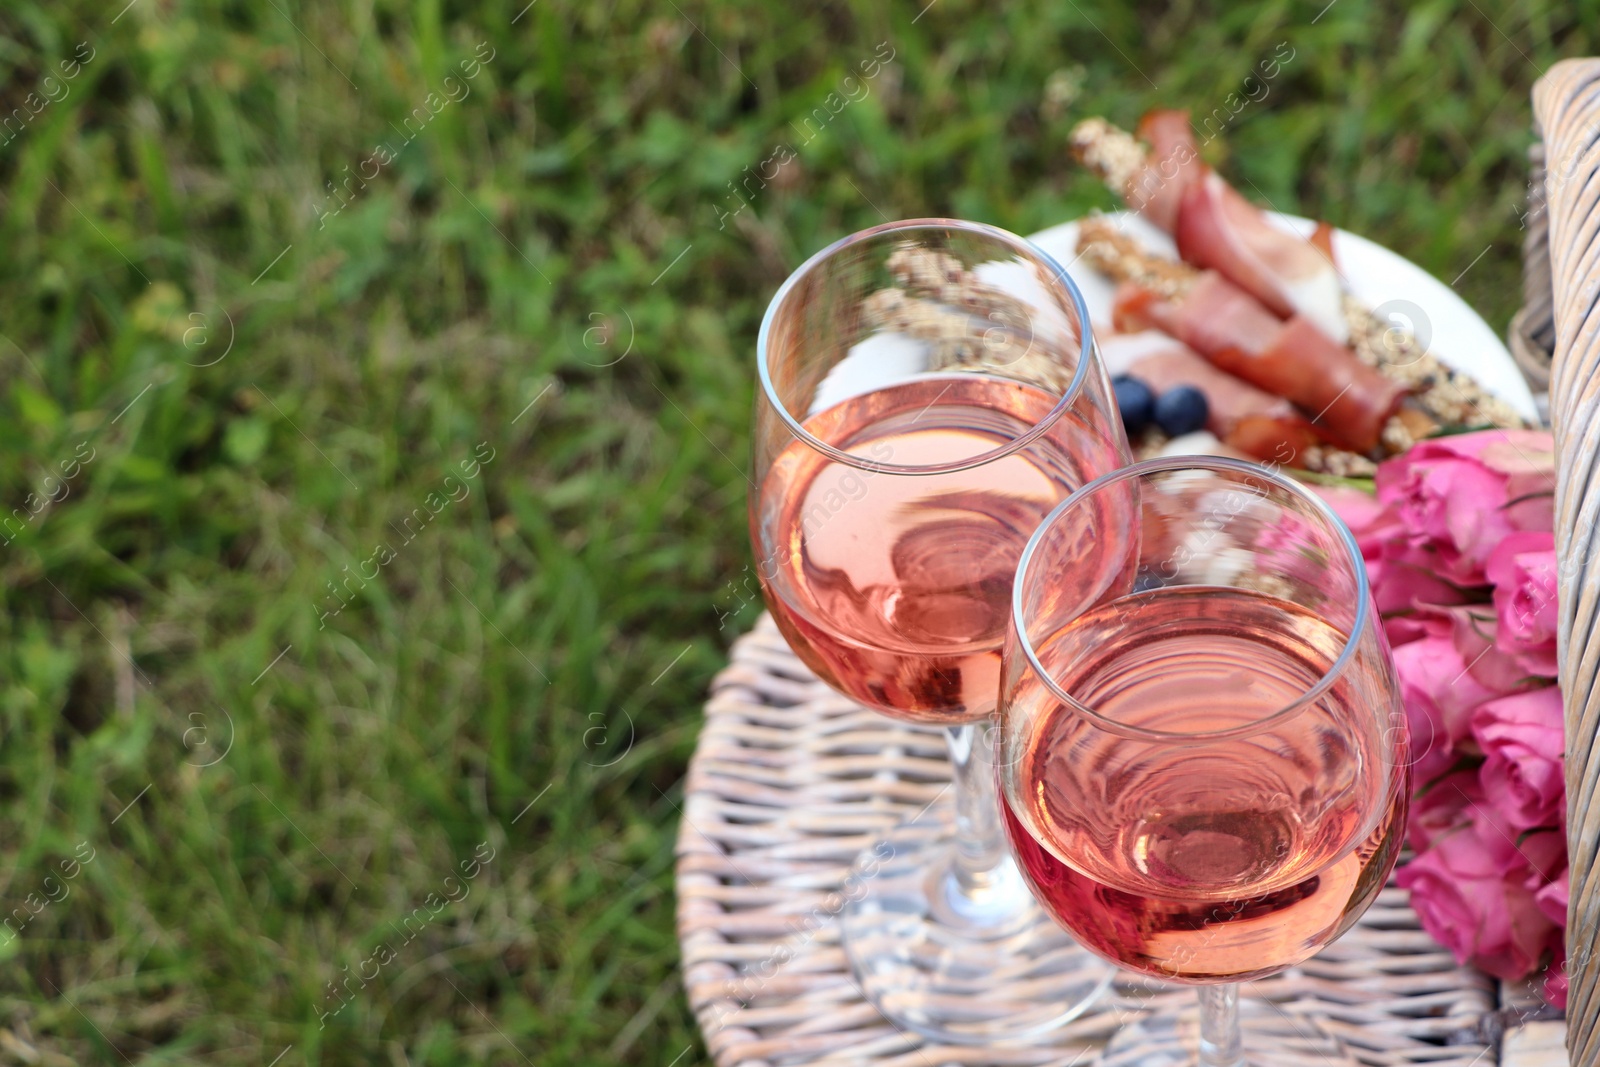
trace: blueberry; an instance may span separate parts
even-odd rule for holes
[[[1127,376],[1119,376],[1113,380],[1114,394],[1126,432],[1131,436],[1139,435],[1150,422],[1156,399],[1154,393],[1143,381]]]
[[[1153,417],[1160,429],[1171,438],[1200,430],[1205,426],[1209,413],[1208,401],[1200,390],[1190,385],[1180,385],[1167,390],[1155,399],[1153,407]]]

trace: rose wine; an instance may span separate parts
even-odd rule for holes
[[[1407,763],[1403,731],[1387,729],[1393,717],[1356,694],[1370,691],[1350,669],[1310,701],[1300,702],[1324,677],[1346,644],[1346,635],[1298,604],[1239,589],[1189,586],[1135,593],[1090,610],[1036,648],[1060,688],[1101,720],[1064,705],[1030,673],[1008,699],[1007,726],[1030,730],[1017,767],[1007,769],[1003,814],[1020,863],[1043,905],[1088,948],[1122,966],[1174,981],[1248,981],[1301,961],[1340,935],[1384,885],[1396,858],[1405,821]]]
[[[1007,626],[1013,575],[1022,549],[1045,513],[1086,479],[1116,467],[1120,442],[1105,430],[1094,430],[1069,409],[1040,438],[1007,455],[962,471],[928,474],[865,470],[836,460],[796,439],[770,467],[751,523],[763,589],[774,618],[798,656],[827,683],[858,701],[899,718],[954,726],[992,712],[998,688],[999,648]],[[1060,398],[1030,384],[972,374],[928,376],[844,401],[809,419],[805,429],[815,438],[869,463],[917,466],[958,463],[1004,447],[1044,419]]]

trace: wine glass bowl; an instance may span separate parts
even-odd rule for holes
[[[1174,457],[1134,465],[1089,483],[1056,509],[1033,536],[1018,570],[1000,703],[1002,814],[1021,868],[1044,907],[1088,949],[1131,970],[1169,981],[1216,986],[1270,975],[1308,958],[1346,931],[1382,889],[1399,853],[1409,792],[1407,738],[1398,685],[1353,537],[1313,492],[1263,467],[1227,460]]]
[[[1081,296],[1060,266],[1023,239],[991,227],[949,220],[920,220],[877,227],[841,240],[808,260],[780,287],[761,326],[750,525],[763,593],[775,621],[797,656],[832,688],[894,719],[944,727],[953,770],[951,796],[895,830],[863,857],[875,872],[840,914],[843,946],[865,997],[896,1025],[948,1044],[1005,1044],[1048,1030],[1081,1012],[1109,984],[1110,970],[1076,946],[1034,903],[1004,845],[985,721],[994,713],[1015,567],[1038,521],[1078,486],[1127,462],[1127,443]],[[1028,976],[999,990],[1000,974]]]
[[[799,657],[831,686],[870,707],[897,718],[943,725],[973,721],[992,713],[1015,564],[1039,519],[1075,487],[1124,461],[1126,444],[1081,302],[1058,266],[1018,237],[975,224],[928,220],[876,228],[838,242],[801,267],[777,293],[761,329],[756,436],[757,492],[751,498],[751,526],[763,588],[775,619]]]

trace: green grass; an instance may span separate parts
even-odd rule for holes
[[[1435,0],[1398,14],[1372,0],[1321,3],[1151,4],[1020,2],[765,4],[511,3],[142,0],[135,4],[16,0],[0,14],[0,114],[56,94],[0,152],[0,516],[40,508],[0,543],[0,914],[36,915],[0,948],[0,1023],[50,1064],[195,1063],[292,1064],[537,1064],[707,1061],[679,987],[671,878],[678,805],[706,683],[756,609],[740,603],[751,348],[763,304],[788,270],[825,242],[883,218],[954,213],[1028,233],[1110,200],[1060,149],[1076,118],[1100,112],[1127,124],[1156,102],[1209,111],[1285,40],[1295,52],[1264,100],[1241,111],[1215,158],[1253,196],[1372,235],[1447,279],[1501,327],[1516,305],[1529,83],[1555,59],[1600,48],[1600,18],[1586,5]],[[783,144],[796,155],[736,216],[730,187]],[[858,96],[803,145],[804,120],[835,91]],[[843,83],[885,43],[895,57],[860,89]],[[43,84],[81,41],[94,51],[70,82]],[[335,216],[325,183],[370,176]],[[357,973],[338,1015],[328,984]],[[492,59],[462,79],[480,41]]]

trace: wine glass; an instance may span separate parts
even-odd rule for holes
[[[1126,440],[1079,292],[1060,266],[1022,238],[985,225],[936,218],[888,224],[847,237],[810,258],[777,291],[761,327],[750,526],[764,598],[794,653],[835,690],[892,718],[943,728],[953,768],[952,804],[934,804],[864,854],[840,914],[843,945],[865,997],[896,1025],[942,1042],[987,1044],[1027,1038],[1080,1013],[1109,983],[1111,970],[1075,946],[1036,908],[1006,847],[996,802],[990,729],[1016,562],[1038,521],[1077,486],[1128,461]]]
[[[1101,1063],[1142,1067],[1347,1064],[1342,1051],[1312,1020],[1268,1004],[1252,1004],[1241,1033],[1237,983],[1280,972],[1334,941],[1358,919],[1386,883],[1402,844],[1409,791],[1408,737],[1391,655],[1369,593],[1362,556],[1351,534],[1321,499],[1296,482],[1258,465],[1225,459],[1176,457],[1146,461],[1102,477],[1073,493],[1036,530],[1018,567],[999,709],[1003,820],[1035,896],[1082,944],[1108,960],[1151,977],[1200,986],[1199,1019],[1157,1015],[1119,1032]]]

